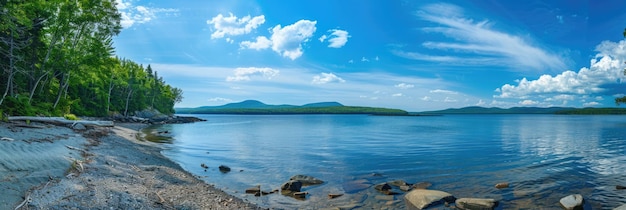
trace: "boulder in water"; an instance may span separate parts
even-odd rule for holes
[[[445,203],[453,203],[456,199],[454,196],[446,192],[435,190],[415,189],[406,194],[404,198],[407,209],[414,210],[418,210],[437,205]]]
[[[297,181],[291,180],[282,185],[281,188],[282,192],[284,192],[283,194],[287,193],[296,192],[300,192],[303,185],[301,181]]]
[[[257,186],[249,188],[245,190],[245,193],[250,194],[257,194],[261,192],[260,185],[257,185]]]
[[[221,165],[218,167],[220,172],[225,173],[227,173],[231,171],[231,168],[227,166],[223,165]]]
[[[569,210],[580,209],[582,210],[583,208],[584,199],[582,195],[578,194],[574,194],[562,198],[560,199],[560,203],[563,208]]]
[[[498,183],[494,186],[499,189],[508,188],[510,186],[508,182],[504,182],[500,183]]]
[[[304,187],[305,186],[316,185],[324,183],[325,182],[321,180],[311,176],[303,175],[295,175],[290,178],[290,180],[296,181],[300,181]]]
[[[467,210],[491,210],[495,208],[498,204],[498,203],[499,202],[494,199],[472,198],[460,198],[455,201],[456,202],[456,206],[458,209]]]

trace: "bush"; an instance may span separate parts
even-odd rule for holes
[[[71,114],[65,114],[64,117],[65,119],[70,120],[79,120],[81,119],[76,116],[77,115]]]

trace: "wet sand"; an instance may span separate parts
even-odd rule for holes
[[[0,209],[14,209],[19,206],[23,209],[102,209],[106,208],[123,209],[261,209],[256,206],[224,192],[203,182],[184,170],[180,166],[161,155],[161,149],[157,144],[139,140],[137,132],[143,125],[122,125],[133,129],[118,126],[111,128],[92,128],[85,131],[74,131],[67,127],[30,123],[41,128],[25,128],[13,123],[0,123],[0,137],[7,137],[0,140],[0,188],[2,192],[0,198]]]

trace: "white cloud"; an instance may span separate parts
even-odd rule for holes
[[[401,93],[396,93],[391,95],[393,96],[391,97],[400,97],[404,95]]]
[[[375,61],[379,61],[380,60],[378,56],[376,56],[375,59]]]
[[[320,41],[323,42],[327,39],[329,43],[328,47],[333,48],[340,48],[344,46],[347,42],[349,37],[350,37],[348,32],[344,30],[334,29],[327,31],[332,33],[329,34],[331,35],[324,35],[319,38]]]
[[[228,76],[225,81],[247,81],[251,80],[250,76],[261,76],[270,79],[273,77],[277,76],[279,74],[279,70],[275,70],[270,68],[265,68],[250,67],[246,68],[236,68],[234,71],[234,76]]]
[[[414,87],[415,86],[411,84],[401,83],[394,86],[400,89],[409,89]]]
[[[248,41],[244,41],[240,43],[241,48],[252,49],[258,50],[265,49],[269,48],[272,44],[272,41],[268,39],[264,36],[260,36],[258,37],[257,37],[255,42]]]
[[[321,42],[324,42],[328,37],[326,35],[322,35],[318,40]]]
[[[116,7],[120,13],[121,17],[120,23],[123,28],[129,28],[136,24],[143,24],[151,21],[157,18],[161,14],[170,15],[174,15],[178,13],[178,9],[166,8],[154,8],[138,5],[140,6],[133,6],[131,2],[127,1],[125,2],[122,0],[116,0]]]
[[[347,62],[351,64],[354,63],[354,60],[352,59]]]
[[[479,106],[485,106],[486,104],[486,102],[481,99],[474,105]]]
[[[368,59],[364,57],[362,57],[361,61],[364,62],[369,62],[369,59]]]
[[[323,84],[335,82],[344,83],[345,81],[345,80],[332,73],[322,73],[319,75],[317,75],[313,77],[312,83],[315,84]]]
[[[618,84],[625,79],[623,72],[625,66],[624,62],[626,59],[626,41],[623,40],[618,43],[610,42],[606,41],[597,46],[598,55],[592,60],[589,68],[583,67],[577,72],[569,70],[561,73],[555,76],[547,75],[543,75],[535,80],[530,80],[523,78],[515,82],[518,84],[506,84],[496,90],[500,94],[493,97],[502,98],[521,98],[536,97],[540,95],[570,95],[566,100],[572,100],[571,96],[585,96],[591,94],[601,94],[605,92],[622,91],[620,90],[611,90],[610,85]]]
[[[440,41],[429,41],[422,43],[422,46],[429,50],[429,53],[409,52],[397,50],[392,52],[399,56],[411,59],[436,62],[444,62],[452,64],[475,65],[492,65],[509,67],[514,66],[520,69],[544,70],[548,69],[553,70],[558,70],[562,69],[566,66],[562,58],[554,54],[532,45],[521,37],[501,32],[491,28],[492,23],[486,20],[482,21],[477,21],[463,16],[463,9],[455,5],[443,3],[427,5],[420,11],[416,14],[422,19],[438,25],[434,27],[428,27],[422,28],[422,31],[442,34],[452,40],[442,42]]]
[[[228,17],[223,16],[222,14],[219,14],[210,20],[206,20],[207,24],[212,25],[215,30],[211,35],[211,39],[223,38],[227,35],[233,36],[246,34],[250,33],[257,28],[262,24],[265,23],[265,19],[264,15],[252,17],[248,15],[241,18],[238,18],[231,13],[230,12]]]
[[[444,102],[449,103],[457,102],[457,100],[453,98],[449,97],[446,97],[444,100]]]
[[[316,30],[315,24],[316,26],[317,21],[301,20],[293,24],[283,27],[279,25],[275,26],[272,30],[272,34],[271,38],[272,44],[272,49],[283,56],[294,60],[299,57],[303,54],[302,47],[302,43],[308,42],[311,37]]]
[[[588,102],[583,104],[583,106],[587,107],[588,106],[596,106],[601,105],[601,103],[594,101],[592,102]]]
[[[429,96],[425,96],[421,98],[421,100],[426,101],[431,101],[431,98]]]
[[[436,93],[451,94],[458,94],[458,92],[448,90],[436,89],[435,90],[431,90],[430,93]]]
[[[525,106],[530,106],[539,104],[539,102],[532,100],[522,100],[524,101],[520,101],[519,104]]]
[[[226,98],[218,97],[214,97],[216,98],[211,98],[207,99],[207,101],[212,102],[232,102],[233,100]]]

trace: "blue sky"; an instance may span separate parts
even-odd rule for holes
[[[269,104],[302,104],[335,100],[346,105],[398,108],[410,111],[421,111],[470,106],[499,107],[532,106],[615,107],[614,98],[626,94],[623,71],[626,66],[626,43],[622,35],[626,24],[626,0],[608,0],[598,3],[587,0],[521,1],[472,0],[464,1],[363,1],[359,0],[275,1],[226,1],[204,0],[174,1],[117,0],[124,28],[115,41],[117,55],[152,67],[168,83],[184,90],[184,100],[176,107],[192,107],[223,104],[251,99],[259,100]]]

